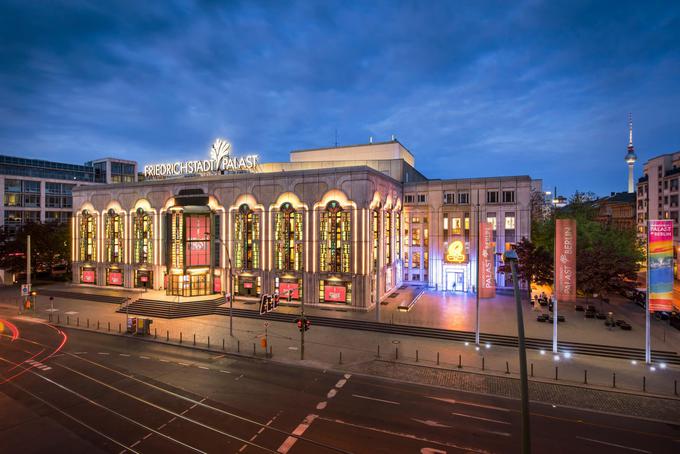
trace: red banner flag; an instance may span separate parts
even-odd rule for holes
[[[496,293],[494,274],[494,260],[493,225],[489,222],[480,223],[480,236],[479,255],[480,265],[479,298],[491,298],[495,297]]]
[[[651,312],[660,311],[673,311],[673,220],[649,220],[648,225],[648,291],[649,309]]]
[[[558,302],[575,302],[576,298],[576,220],[572,219],[556,219],[555,246],[555,295]]]

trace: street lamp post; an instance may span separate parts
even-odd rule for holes
[[[510,250],[505,252],[504,257],[505,262],[509,262],[512,273],[517,315],[518,342],[520,373],[521,420],[522,435],[521,446],[521,453],[528,454],[531,452],[530,439],[530,421],[528,395],[528,383],[526,353],[522,306],[517,275],[517,263],[518,257],[516,251]]]

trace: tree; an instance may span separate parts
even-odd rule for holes
[[[19,272],[25,269],[26,264],[27,236],[31,235],[31,258],[33,269],[48,271],[52,269],[55,265],[63,263],[70,264],[70,237],[68,225],[64,224],[48,224],[30,223],[22,227],[14,236],[5,231],[0,234],[0,267],[13,272]]]
[[[518,268],[517,266],[518,279],[527,283],[527,288],[531,289],[531,283],[542,284],[552,284],[553,278],[553,272],[552,253],[542,246],[537,246],[526,238],[521,238],[523,239],[514,246],[518,256]],[[501,272],[510,272],[509,265],[502,265]]]
[[[594,194],[587,192],[576,192],[570,199],[570,204],[558,210],[549,218],[542,221],[536,220],[532,225],[532,241],[536,249],[543,248],[550,258],[551,270],[554,253],[555,218],[566,218],[575,219],[577,223],[576,280],[577,290],[584,294],[604,294],[623,291],[634,287],[640,263],[644,258],[637,241],[637,236],[634,228],[623,230],[602,224],[596,220],[597,211],[593,206]],[[553,279],[551,275],[546,283],[552,283]]]

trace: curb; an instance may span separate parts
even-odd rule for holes
[[[165,341],[157,338],[132,336],[122,333],[103,331],[79,326],[51,323],[53,326],[93,333],[120,337],[134,340],[196,350],[214,354],[215,353],[238,358],[262,361],[270,361],[282,364],[308,368],[316,370],[325,369],[343,372],[348,370],[339,368],[337,364],[317,361],[318,367],[305,363],[287,360],[281,360],[266,356],[260,356],[190,344],[180,343],[176,341]],[[528,382],[533,382],[573,388],[650,398],[667,400],[680,402],[680,397],[676,396],[630,390],[619,388],[610,388],[598,385],[584,386],[577,383],[563,382],[557,382],[553,380],[531,377]],[[411,366],[427,369],[476,375],[480,376],[504,378],[517,381],[519,377],[515,374],[509,374],[478,371],[427,365],[375,358],[372,361],[388,364]],[[429,386],[428,384],[404,380],[393,379],[379,375],[363,374],[369,376]],[[48,320],[38,319],[49,324]],[[444,389],[453,389],[448,387]]]

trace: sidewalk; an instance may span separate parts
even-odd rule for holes
[[[385,323],[431,327],[473,332],[475,328],[476,314],[476,295],[461,292],[457,293],[427,290],[408,313],[397,310],[400,303],[412,300],[423,287],[409,286],[403,289],[397,288],[393,294],[385,298],[380,308],[380,320]],[[560,341],[566,341],[636,348],[644,348],[645,327],[644,322],[644,311],[638,306],[622,298],[613,297],[610,303],[595,301],[578,300],[580,305],[593,304],[599,312],[613,312],[616,319],[624,319],[632,325],[632,331],[624,331],[618,328],[610,330],[604,324],[604,320],[586,319],[584,312],[578,312],[571,304],[560,304],[558,314],[566,316],[566,322],[558,324],[558,337]],[[517,331],[514,296],[499,294],[493,299],[480,301],[480,332],[515,336]],[[680,352],[680,331],[659,320],[652,318],[651,325],[652,349],[657,350]],[[361,312],[350,310],[345,306],[328,304],[315,307],[305,306],[305,312],[309,317],[317,316],[376,321],[375,311]],[[552,340],[552,324],[536,322],[536,313],[526,301],[522,306],[526,337]],[[116,290],[55,285],[49,289],[88,293],[115,294]],[[237,297],[233,308],[257,310],[259,299]],[[157,299],[177,303],[177,297],[166,296],[161,290],[139,293],[140,298]],[[299,314],[299,306],[295,303],[291,306],[285,303],[276,310],[283,313]],[[206,297],[182,297],[180,301],[205,300]],[[123,291],[119,291],[118,295],[128,295]]]
[[[482,362],[485,373],[516,377],[518,370],[517,349],[485,345],[478,351],[473,345],[450,341],[314,326],[312,316],[312,327],[305,335],[305,360],[301,363],[326,368],[338,367],[341,354],[343,367],[369,363],[378,357],[378,348],[382,359],[415,362],[417,356],[418,364],[436,367],[439,354],[439,366],[458,370],[459,360],[464,371],[482,372]],[[680,367],[670,365],[663,369],[660,364],[654,365],[654,370],[643,364],[634,364],[626,360],[574,355],[569,358],[561,356],[556,360],[551,354],[528,350],[528,362],[533,364],[534,378],[555,381],[555,366],[558,374],[557,382],[582,386],[586,369],[588,386],[610,388],[616,373],[616,389],[642,393],[644,376],[646,392],[667,396],[674,396],[674,381],[680,380]],[[152,326],[152,338],[155,331],[160,342],[164,342],[169,336],[170,342],[177,343],[182,333],[182,344],[193,346],[195,334],[197,346],[206,347],[210,338],[210,345],[221,350],[223,341],[226,351],[253,355],[253,348],[258,356],[265,356],[259,340],[265,335],[265,321],[233,317],[234,337],[229,336],[229,317],[212,315],[207,316],[171,320],[155,319]],[[112,332],[125,331],[126,315],[115,313],[118,305],[54,298],[54,320],[58,319],[63,324],[78,325],[95,330],[99,321],[99,330]],[[300,364],[300,333],[294,323],[268,322],[266,329],[268,345],[273,351],[273,359],[294,364]],[[39,300],[37,317],[49,319],[48,302]],[[4,305],[5,309],[16,312],[16,306]]]

